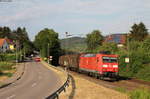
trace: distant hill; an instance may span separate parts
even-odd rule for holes
[[[64,49],[65,49],[76,52],[84,52],[86,50],[87,46],[86,45],[85,38],[77,37],[70,37],[72,38],[62,39],[60,40],[61,44],[61,48]]]

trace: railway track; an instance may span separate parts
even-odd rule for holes
[[[150,82],[143,81],[136,79],[122,79],[122,77],[119,81],[105,80],[101,80],[94,77],[89,76],[85,74],[81,74],[80,72],[80,74],[76,72],[72,71],[67,71],[72,75],[79,76],[94,83],[101,85],[108,88],[115,89],[119,88],[123,88],[128,91],[129,91],[139,88],[146,88],[150,89]]]

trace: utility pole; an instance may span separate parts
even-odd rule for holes
[[[67,55],[68,54],[67,49],[68,49],[67,46],[68,41],[67,43],[68,36],[68,32],[65,32],[66,38],[66,42],[65,46],[66,44],[66,49],[65,54]],[[65,71],[67,71],[67,67],[69,66],[66,66],[65,69]],[[65,66],[66,65],[69,63],[65,62]],[[68,56],[68,58],[69,58],[69,57]]]
[[[127,63],[127,73],[129,71],[130,61],[130,51],[129,53],[130,49],[129,36],[129,32],[127,35],[127,57],[125,59],[125,63]]]
[[[68,41],[67,43],[68,36],[68,32],[65,32],[66,38],[66,42],[65,46],[66,44],[66,49],[65,54],[67,54],[67,48],[68,50],[67,45]]]
[[[18,56],[17,52],[18,48],[18,44],[17,39],[15,43],[16,43],[16,66],[18,61]]]
[[[25,60],[25,54],[26,56],[25,50],[25,46],[23,50],[24,58],[23,60]]]
[[[18,58],[18,41],[17,40],[15,41],[16,47],[16,52],[15,50],[16,60],[16,66],[17,68]]]
[[[49,55],[50,57],[49,52],[50,52],[49,49],[49,42],[48,45],[47,53],[48,59],[48,65],[49,63]]]
[[[128,56],[129,60],[128,65],[129,67],[130,59],[130,51],[129,53],[130,49],[130,44],[129,40],[130,34],[128,32],[127,36],[128,34]]]

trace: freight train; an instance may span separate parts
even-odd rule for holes
[[[59,64],[62,66],[63,66],[72,70],[74,70],[80,73],[82,72],[86,72],[89,75],[94,76],[101,79],[108,78],[118,80],[118,70],[119,72],[118,63],[118,55],[110,54],[105,54],[99,53],[97,54],[80,54],[70,55],[66,55],[60,56],[59,60]]]

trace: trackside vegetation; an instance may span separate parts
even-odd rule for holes
[[[119,62],[120,66],[119,71],[121,76],[128,77],[133,77],[144,80],[150,81],[150,49],[150,36],[147,29],[146,28],[146,27],[142,22],[138,24],[134,24],[131,28],[131,32],[126,35],[127,36],[127,40],[125,45],[123,46],[125,47],[118,48],[117,45],[118,44],[105,42],[103,43],[99,43],[99,46],[95,47],[95,49],[89,50],[87,48],[87,52],[94,53],[98,53],[102,51],[108,51],[112,53],[113,54],[118,54],[119,56]],[[125,63],[125,58],[128,57],[129,57],[130,61],[129,63]],[[95,36],[98,38],[102,38],[102,36]],[[88,33],[87,37],[87,41],[89,38]],[[92,31],[90,35],[93,35],[93,33]],[[89,44],[86,45],[89,47],[90,47]]]
[[[145,88],[141,89],[137,89],[133,91],[129,92],[130,99],[150,99],[150,90],[149,90]]]
[[[94,53],[98,53],[101,51],[108,51],[112,53],[113,54],[118,54],[119,56],[119,75],[124,77],[131,78],[136,78],[147,81],[150,81],[150,44],[150,35],[148,32],[148,30],[144,24],[144,23],[140,22],[142,23],[136,24],[135,24],[131,27],[131,31],[130,32],[126,34],[127,40],[126,38],[126,43],[124,46],[124,47],[119,48],[118,49],[117,44],[113,43],[109,43],[107,42],[103,43],[99,43],[99,46],[95,46],[95,49],[89,50],[87,48],[87,52]],[[117,90],[128,94],[131,99],[150,99],[150,91],[147,89],[137,89],[132,91],[128,93],[124,88],[119,88],[115,90]],[[125,63],[125,58],[129,57],[129,63]],[[89,39],[89,36],[87,36],[87,39]],[[100,38],[102,36],[100,36],[96,38]],[[86,45],[89,47],[90,47],[89,44]],[[91,35],[93,35],[92,32]]]
[[[116,88],[115,90],[119,91],[119,92],[128,94],[129,98],[132,99],[150,99],[150,90],[146,88],[144,88],[136,89],[131,91],[127,91],[125,88],[119,87],[120,88]]]

